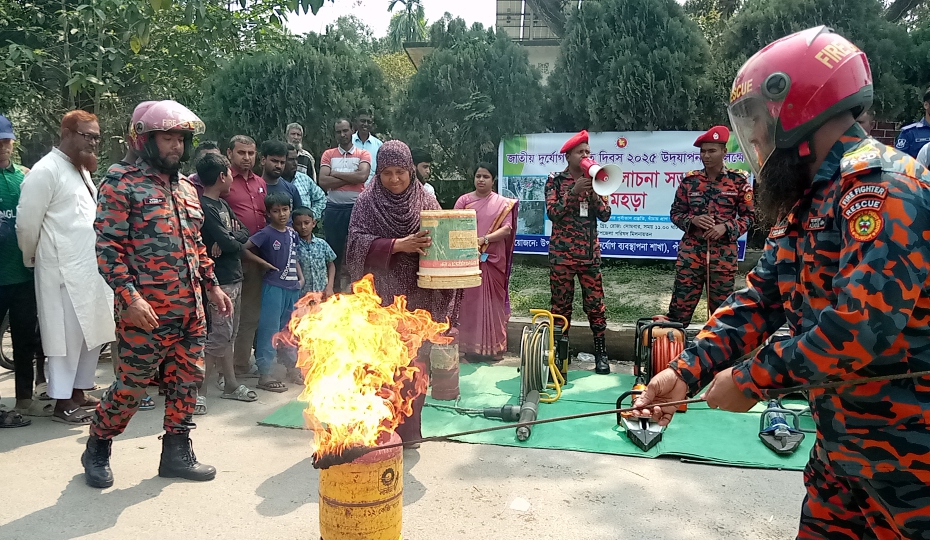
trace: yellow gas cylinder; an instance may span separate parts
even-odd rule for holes
[[[319,484],[319,515],[321,540],[397,540],[401,539],[403,492],[403,454],[401,446],[396,448],[375,450],[349,463],[335,466],[320,471]],[[394,433],[383,445],[402,442],[400,437]]]

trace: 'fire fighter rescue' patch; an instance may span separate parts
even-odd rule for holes
[[[881,231],[883,227],[883,220],[877,212],[868,209],[864,209],[856,213],[848,220],[848,224],[850,235],[856,240],[862,242],[867,242],[875,239]]]
[[[885,201],[878,199],[865,199],[856,202],[844,210],[843,215],[846,220],[851,220],[853,215],[857,214],[859,211],[867,209],[877,211],[881,209]]]
[[[840,208],[845,209],[854,201],[864,197],[885,199],[887,194],[887,189],[883,186],[875,184],[863,184],[855,187],[846,193],[842,198],[840,202]]]
[[[748,204],[748,202],[752,202],[753,198],[753,196],[752,191],[745,191],[744,195],[744,199]]]

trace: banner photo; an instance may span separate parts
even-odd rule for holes
[[[670,209],[681,180],[688,171],[703,168],[698,149],[692,143],[704,132],[690,131],[667,131],[663,132],[607,132],[590,134],[591,157],[602,165],[615,164],[623,170],[623,183],[609,198],[612,212],[609,222],[597,224],[602,257],[623,258],[675,259],[683,232],[670,221]],[[545,183],[550,173],[564,170],[568,165],[559,150],[573,133],[546,133],[525,135],[506,139],[500,145],[498,170],[500,194],[520,200],[515,252],[523,254],[547,254],[552,225],[546,214]],[[726,167],[749,171],[735,136],[731,136],[727,146]],[[744,260],[746,239],[744,234],[738,241],[739,260]]]

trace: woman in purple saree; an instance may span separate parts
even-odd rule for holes
[[[352,281],[357,281],[370,272],[374,279],[375,292],[380,296],[384,305],[392,304],[395,296],[406,296],[408,310],[426,309],[436,322],[447,322],[451,313],[454,291],[422,289],[417,286],[419,257],[430,245],[430,237],[419,233],[421,210],[440,210],[437,199],[425,191],[416,177],[410,150],[402,141],[388,141],[378,150],[376,176],[359,196],[351,214],[346,251],[346,266]],[[395,432],[406,442],[421,438],[421,413],[426,394],[421,394],[413,401],[413,415],[403,420]],[[419,371],[418,377],[428,377],[431,344],[427,341],[421,348],[418,356],[412,363]],[[412,393],[414,385],[407,385],[404,390]]]
[[[476,356],[500,359],[507,348],[507,324],[510,318],[509,283],[514,247],[518,201],[504,197],[493,191],[497,168],[488,163],[479,163],[475,173],[475,191],[461,196],[455,204],[455,209],[474,209],[477,215],[478,243],[481,254],[480,265],[482,283],[480,287],[464,289],[460,295],[460,302],[458,311],[459,351],[465,353],[467,358]]]

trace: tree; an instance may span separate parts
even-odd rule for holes
[[[388,9],[391,13],[398,4],[404,5],[404,10],[393,15],[389,24],[387,40],[392,51],[397,52],[402,51],[404,42],[413,42],[424,41],[427,36],[427,23],[424,8],[420,0],[391,0]]]
[[[732,18],[722,41],[722,59],[729,64],[732,79],[738,69],[750,56],[772,41],[800,30],[826,24],[862,49],[869,58],[875,86],[875,98],[873,108],[881,120],[907,120],[913,117],[919,105],[917,89],[912,81],[915,75],[914,47],[905,28],[879,17],[865,16],[870,13],[881,13],[884,5],[878,0],[797,0],[790,2],[778,0],[747,0],[744,6]],[[724,99],[730,90],[728,86],[717,88],[719,99]]]
[[[710,85],[704,73],[710,58],[709,48],[697,25],[686,17],[675,0],[603,0],[596,2],[583,2],[580,8],[573,8],[567,22],[559,59],[549,79],[549,123],[554,130],[575,131],[582,128],[598,131],[621,130],[677,130],[705,128],[712,118],[721,118],[725,114],[721,106],[712,109]]]
[[[390,103],[400,103],[406,93],[410,80],[416,72],[416,70],[407,55],[402,52],[393,52],[374,56],[373,59],[381,70],[384,78],[390,89],[391,98]]]
[[[333,146],[333,124],[336,119],[350,115],[359,108],[370,107],[379,119],[385,116],[389,91],[379,68],[370,57],[332,36],[308,34],[303,43],[284,51],[238,56],[206,82],[203,111],[209,137],[224,140],[237,133],[247,134],[260,141],[271,138],[284,139],[284,127],[291,122],[298,122],[304,127],[307,146],[316,156]]]
[[[540,116],[543,97],[539,71],[529,64],[525,50],[513,42],[502,32],[495,33],[477,23],[468,31],[464,20],[447,17],[431,26],[432,46],[437,47],[424,61],[410,82],[409,90],[398,114],[401,138],[415,146],[423,146],[432,150],[438,177],[470,177],[470,172],[479,161],[496,161],[499,144],[503,138],[517,134],[537,132],[541,127]],[[444,196],[443,183],[439,183],[438,194]]]
[[[151,99],[177,99],[195,110],[199,104],[201,82],[231,55],[246,50],[286,47],[288,39],[279,26],[267,23],[276,7],[257,2],[248,9],[230,10],[224,2],[213,0],[186,3],[110,0],[14,0],[0,5],[0,16],[9,23],[0,32],[0,43],[9,53],[0,73],[10,94],[0,90],[0,102],[20,127],[20,145],[25,163],[31,164],[53,144],[62,114],[70,109],[81,108],[98,114],[107,142],[101,147],[105,157],[114,158],[125,150],[120,147],[132,108],[140,101]]]
[[[326,34],[344,41],[351,46],[366,54],[377,54],[384,51],[384,46],[381,39],[375,38],[373,30],[359,18],[353,15],[341,16],[333,24],[326,27]]]

